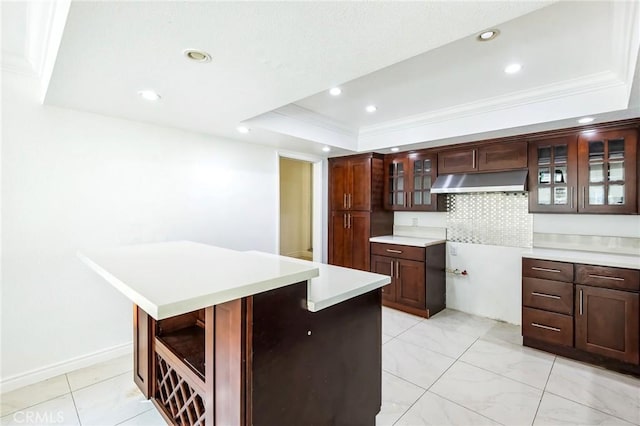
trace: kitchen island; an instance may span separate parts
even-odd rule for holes
[[[81,252],[79,258],[134,302],[134,380],[145,396],[151,400],[169,423],[195,425],[374,424],[381,405],[381,288],[391,280],[386,276],[256,252],[241,252],[190,242],[169,242]]]

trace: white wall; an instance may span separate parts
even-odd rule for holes
[[[131,339],[131,303],[76,259],[76,252],[85,248],[144,242],[188,239],[235,249],[253,249],[274,252],[276,247],[278,179],[277,174],[277,156],[272,149],[86,113],[37,104],[38,85],[34,79],[4,72],[2,76],[2,290],[1,334],[2,352],[1,374],[3,390],[66,371],[127,350]]]
[[[447,307],[469,313],[518,324],[521,322],[521,254],[524,249],[519,248],[452,242],[447,242],[447,267],[453,269],[468,270],[468,276],[457,276],[447,273]],[[640,216],[600,215],[578,215],[536,214],[534,218],[534,232],[635,237],[640,237]],[[418,218],[418,226],[437,227],[446,227],[446,213],[396,212],[394,219],[394,225],[412,225],[412,218]]]

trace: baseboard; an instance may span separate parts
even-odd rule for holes
[[[82,368],[113,359],[133,352],[133,343],[129,342],[124,344],[118,345],[47,366],[9,377],[0,379],[0,393],[4,393],[60,375]]]

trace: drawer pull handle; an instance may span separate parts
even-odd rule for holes
[[[589,277],[592,278],[596,278],[609,280],[618,281],[624,281],[624,278],[614,277],[605,276],[599,275],[589,274]]]
[[[386,249],[387,252],[393,253],[397,253],[401,254],[403,252],[400,250]]]
[[[539,271],[557,273],[561,273],[562,271],[555,269],[546,268],[536,267],[531,267],[532,270],[536,270]]]
[[[553,331],[556,332],[560,332],[561,330],[561,329],[554,327],[543,325],[536,323],[531,323],[532,326],[537,328],[541,328],[547,330]]]
[[[543,293],[535,292],[530,293],[535,296],[543,297],[547,298],[556,299],[561,299],[561,297],[556,295],[552,295]]]

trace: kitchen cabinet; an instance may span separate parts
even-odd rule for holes
[[[527,144],[523,141],[515,142],[493,143],[442,151],[438,153],[438,174],[449,174],[509,170],[527,167]]]
[[[529,143],[529,211],[537,213],[589,213],[626,214],[637,214],[637,131],[633,128],[608,130],[596,130],[554,138],[533,141]]]
[[[379,243],[371,243],[371,271],[382,274],[391,276],[392,282],[382,289],[383,305],[428,318],[445,308],[446,303],[445,276],[445,243],[424,247],[416,247],[393,244]]]
[[[414,211],[429,211],[444,210],[445,198],[431,193],[431,187],[437,176],[437,155],[433,153],[404,153],[385,157],[384,207],[391,210]]]
[[[581,133],[578,139],[578,156],[579,212],[586,213],[616,213],[629,214],[637,212],[637,131],[633,129],[586,132]]]
[[[329,264],[368,271],[370,267],[370,253],[369,238],[373,236],[387,235],[392,233],[393,223],[393,212],[384,210],[382,203],[382,194],[384,170],[383,165],[383,156],[376,154],[366,154],[345,157],[333,158],[329,160],[329,245],[328,250]]]
[[[524,345],[640,376],[640,270],[523,258],[522,267],[522,332]]]

